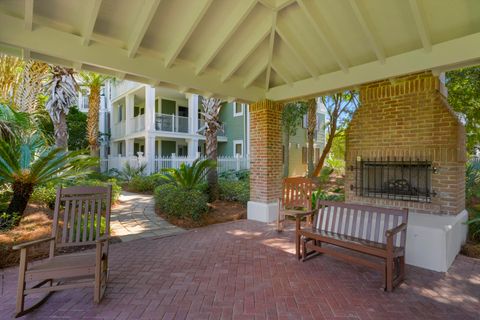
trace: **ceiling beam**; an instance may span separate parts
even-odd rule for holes
[[[257,0],[243,0],[236,2],[236,6],[232,11],[230,16],[224,17],[224,21],[221,27],[216,30],[215,34],[212,34],[210,43],[206,43],[203,50],[204,54],[200,56],[195,73],[199,75],[204,72],[207,67],[232,36],[253,9],[257,3]]]
[[[272,17],[271,28],[269,40],[268,61],[266,76],[265,82],[265,86],[266,90],[268,90],[270,85],[271,65],[273,54],[275,43],[276,26],[277,14],[276,12],[273,12]]]
[[[338,45],[335,43],[334,38],[331,34],[330,30],[326,24],[322,14],[315,8],[311,4],[307,4],[304,0],[297,0],[298,4],[303,11],[305,15],[312,25],[317,34],[325,45],[330,53],[332,57],[338,65],[345,73],[348,72],[348,64],[345,58]]]
[[[23,48],[22,51],[22,52],[21,56],[24,61],[25,59],[25,61],[30,59],[31,55],[31,51],[28,49]]]
[[[246,42],[242,42],[242,44],[233,56],[229,57],[229,61],[222,73],[221,81],[224,82],[230,79],[233,75],[241,66],[258,48],[263,42],[270,33],[271,31],[271,23],[267,20],[263,20],[261,25],[255,30],[256,32],[251,34],[251,38]]]
[[[77,71],[81,71],[82,69],[82,63],[80,62],[74,61],[72,64],[72,68]]]
[[[284,80],[284,82],[290,85],[292,85],[293,81],[294,81],[292,76],[291,74],[285,67],[281,62],[277,61],[272,61],[271,66],[276,73]]]
[[[375,81],[392,78],[421,71],[439,68],[443,70],[448,69],[450,65],[458,67],[469,65],[473,62],[478,63],[480,56],[480,32],[463,37],[432,45],[432,49],[429,53],[422,48],[387,58],[385,64],[380,64],[376,61],[352,67],[347,74],[340,71],[330,73],[322,75],[317,78],[313,78],[302,80],[295,82],[293,86],[283,85],[272,88],[266,94],[266,99],[277,100],[286,100],[303,97],[316,96],[337,91],[348,88]]]
[[[424,49],[428,52],[432,49],[432,45],[428,31],[426,25],[423,11],[421,9],[417,0],[409,0],[410,8],[416,25],[417,31],[419,35]]]
[[[27,31],[32,31],[33,29],[33,20],[34,4],[34,0],[25,0],[25,10],[24,14],[25,28]]]
[[[295,34],[288,28],[283,24],[277,23],[277,27],[276,31],[282,40],[290,49],[294,54],[298,61],[304,66],[306,71],[313,77],[317,77],[319,74],[318,69],[316,65],[312,59],[310,55],[310,51],[306,49],[304,45],[297,39]]]
[[[141,5],[141,10],[136,19],[136,22],[133,28],[129,37],[129,41],[127,46],[128,54],[128,58],[134,58],[141,43],[147,31],[156,12],[161,0],[147,0]]]
[[[112,70],[112,72],[119,72],[147,79],[148,81],[159,80],[173,85],[189,87],[193,90],[214,92],[217,96],[234,96],[245,101],[254,101],[261,100],[264,96],[264,89],[254,86],[243,88],[244,80],[236,77],[223,84],[216,73],[207,73],[201,76],[195,76],[194,67],[185,63],[180,64],[173,68],[165,68],[163,61],[157,58],[139,55],[134,59],[128,58],[123,49],[97,43],[93,46],[83,46],[78,40],[78,35],[68,33],[46,26],[37,29],[33,32],[27,32],[24,27],[24,20],[4,13],[0,13],[0,43],[19,48],[26,48],[36,52],[70,61],[80,61],[86,64]]]
[[[84,29],[82,35],[82,44],[85,46],[89,46],[94,28],[98,15],[101,6],[102,0],[89,0],[86,2],[87,12],[87,19],[86,17],[85,22]]]
[[[199,23],[202,19],[213,1],[214,0],[198,0],[191,2],[189,10],[184,10],[183,14],[189,13],[186,24],[178,26],[176,26],[177,30],[176,31],[177,33],[172,42],[168,51],[165,56],[165,67],[171,67],[173,63],[187,42]]]
[[[380,42],[373,32],[373,27],[366,19],[362,9],[359,4],[356,0],[349,0],[350,5],[354,13],[356,18],[359,23],[373,50],[377,58],[381,63],[385,63],[386,56],[384,50],[380,44]]]
[[[276,3],[276,10],[279,11],[296,2],[296,0],[277,0]]]
[[[268,59],[265,58],[264,60],[253,67],[250,71],[245,77],[245,82],[243,83],[243,87],[246,88],[250,87],[257,78],[267,69],[268,63]]]

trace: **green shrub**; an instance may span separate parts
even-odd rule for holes
[[[312,193],[312,208],[315,208],[318,200],[331,201],[341,202],[345,201],[345,196],[343,193],[333,194],[329,194],[322,190],[317,190]]]
[[[35,188],[30,200],[34,202],[47,205],[49,208],[53,209],[55,204],[56,194],[56,186],[51,184],[46,184],[48,185],[39,186]]]
[[[191,219],[195,221],[200,219],[208,210],[207,202],[208,200],[208,196],[197,189],[188,189],[171,183],[158,186],[155,190],[154,194],[156,203],[162,212],[172,217]]]
[[[71,184],[72,185],[93,186],[106,186],[109,184],[113,185],[112,186],[112,202],[116,202],[119,198],[122,190],[121,186],[118,183],[117,179],[113,178],[109,178],[108,180],[104,181],[92,179],[80,179]]]
[[[250,171],[245,169],[244,169],[236,171],[237,170],[228,170],[223,172],[218,175],[219,177],[219,179],[232,180],[249,180],[250,175]]]
[[[219,179],[219,183],[220,199],[230,201],[237,201],[241,203],[246,205],[250,198],[250,187],[249,180],[233,180]]]
[[[156,187],[167,182],[162,176],[162,175],[158,173],[148,176],[137,176],[133,177],[131,181],[128,184],[128,189],[134,192],[153,192]]]
[[[8,215],[8,214],[4,212],[0,212],[0,231],[7,231],[18,225],[19,222],[21,218],[21,215],[17,213],[13,213],[12,215]]]

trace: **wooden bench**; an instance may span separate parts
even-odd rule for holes
[[[387,291],[391,291],[405,278],[405,249],[408,209],[392,209],[325,201],[318,201],[316,209],[310,212],[296,215],[296,242],[302,242],[302,258],[304,262],[308,257],[321,253],[329,254],[335,257],[351,262],[360,264],[383,272],[384,278],[384,287]],[[313,221],[311,226],[301,226],[300,219],[304,216],[312,215]],[[350,250],[378,258],[379,259],[366,259],[360,256],[348,254]],[[343,248],[349,250],[344,251],[322,246],[323,243]]]

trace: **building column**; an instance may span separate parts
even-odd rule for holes
[[[188,100],[189,123],[189,132],[193,134],[196,134],[198,130],[198,112],[199,102],[198,95],[194,94],[187,93],[186,96]],[[197,140],[197,144],[198,146],[198,142]]]
[[[197,138],[193,138],[191,139],[186,139],[188,147],[188,157],[191,158],[196,158],[198,153],[198,140]]]
[[[155,117],[156,119],[155,110],[155,87],[149,86],[145,86],[145,131],[149,132],[151,131],[155,131]]]
[[[273,222],[277,217],[278,209],[278,205],[277,201],[280,196],[282,171],[282,150],[281,127],[281,116],[282,104],[268,100],[264,100],[250,105],[250,150],[251,154],[250,195],[250,200],[247,207],[247,218],[253,220],[265,222]]]
[[[125,134],[127,135],[133,132],[134,128],[134,123],[133,119],[134,111],[134,94],[128,94],[126,97],[125,118]]]
[[[147,165],[146,170],[148,174],[152,174],[155,173],[155,136],[148,134],[145,137],[145,157]]]
[[[125,156],[128,157],[134,156],[134,139],[126,139],[125,142],[126,143],[125,148]]]

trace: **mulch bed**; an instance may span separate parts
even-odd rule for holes
[[[234,221],[242,219],[246,219],[247,211],[245,206],[237,202],[218,200],[208,205],[211,209],[198,221],[194,221],[190,219],[183,219],[170,216],[163,213],[157,208],[156,211],[157,215],[158,215],[172,224],[185,229],[189,229],[201,227],[213,224]]]

